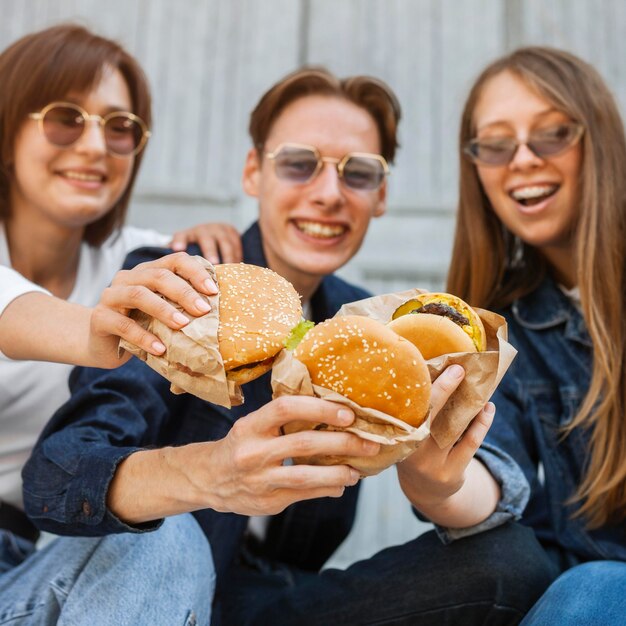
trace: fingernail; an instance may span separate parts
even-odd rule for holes
[[[199,310],[207,312],[211,310],[209,303],[205,300],[201,298],[199,298],[195,300],[195,304],[196,306]]]
[[[187,317],[178,311],[176,311],[173,316],[173,318],[174,322],[180,325],[185,325],[189,323],[191,321]]]
[[[360,480],[360,474],[358,471],[351,467],[350,471],[350,475],[354,485],[355,484]]]
[[[208,292],[215,293],[219,290],[218,289],[214,281],[210,279],[206,279],[204,282],[204,285]]]
[[[458,379],[462,378],[464,374],[464,370],[460,365],[454,364],[449,367],[449,374],[455,378]]]
[[[170,247],[172,248],[170,249],[177,251],[184,250],[186,246],[181,242],[173,242]]]
[[[496,410],[495,404],[491,402],[489,402],[485,405],[484,412],[489,415],[494,415]]]
[[[157,341],[156,341],[151,344],[152,349],[158,354],[163,354],[161,353],[165,352],[166,348],[163,344]]]
[[[351,410],[345,409],[339,409],[337,415],[339,421],[345,424],[349,424],[352,423],[354,416]]]

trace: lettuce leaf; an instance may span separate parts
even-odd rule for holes
[[[307,320],[301,320],[291,331],[289,336],[285,340],[284,345],[287,350],[294,350],[302,340],[309,330],[314,327],[315,323]]]

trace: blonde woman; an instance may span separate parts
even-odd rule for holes
[[[478,306],[499,309],[508,319],[510,340],[520,352],[493,399],[499,413],[482,447],[485,453],[496,451],[515,459],[530,487],[530,498],[521,520],[532,528],[559,573],[567,571],[553,584],[524,622],[536,624],[621,623],[626,615],[626,456],[626,244],[626,143],[622,121],[608,87],[592,67],[569,53],[549,48],[527,47],[493,62],[477,79],[466,102],[460,134],[461,162],[459,215],[447,289]],[[508,507],[504,496],[499,506]]]

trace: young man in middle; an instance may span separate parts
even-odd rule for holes
[[[487,470],[473,457],[492,421],[493,406],[480,413],[456,447],[441,451],[428,440],[420,449],[420,462],[409,460],[399,465],[400,482],[414,507],[439,525],[457,528],[456,536],[465,536],[445,547],[434,532],[380,553],[345,570],[318,571],[349,532],[354,519],[358,494],[358,472],[347,466],[320,467],[285,463],[289,458],[306,454],[374,455],[379,447],[346,432],[311,431],[281,437],[281,425],[296,419],[347,425],[354,419],[350,411],[317,398],[291,397],[272,401],[268,374],[245,386],[245,405],[227,410],[187,395],[172,396],[167,382],[137,359],[115,371],[77,370],[72,381],[73,397],[47,426],[24,472],[26,510],[39,527],[62,534],[100,534],[151,531],[167,516],[193,511],[211,543],[218,579],[217,601],[224,624],[285,624],[442,623],[448,620],[481,624],[490,619],[517,620],[551,582],[536,554],[533,534],[511,521],[523,511],[528,486],[519,485],[515,510],[495,511],[500,493],[490,494],[490,508],[476,508],[464,475]],[[325,70],[303,69],[288,76],[265,93],[250,117],[252,145],[243,170],[244,191],[258,199],[259,219],[243,236],[244,262],[272,268],[291,282],[302,297],[306,317],[316,322],[332,317],[343,304],[369,295],[332,274],[357,253],[372,219],[385,213],[387,163],[394,160],[400,110],[395,96],[383,82],[367,77],[337,78]],[[451,366],[433,385],[432,405],[435,416],[464,373]],[[165,252],[152,249],[135,252],[131,264]],[[516,572],[501,557],[504,552],[516,563]],[[441,531],[446,543],[455,534]]]

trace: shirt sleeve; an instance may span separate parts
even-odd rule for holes
[[[31,282],[22,276],[16,271],[11,268],[4,266],[0,266],[0,314],[1,316],[5,309],[15,298],[30,292],[39,292],[49,294],[49,292],[41,287]]]
[[[477,525],[460,529],[445,528],[436,526],[436,530],[443,543],[449,543],[460,538],[480,533],[510,521],[520,519],[528,503],[530,496],[529,476],[536,472],[536,463],[532,460],[534,456],[534,446],[531,426],[524,419],[525,412],[519,384],[510,371],[504,378],[491,400],[496,406],[496,413],[493,424],[476,456],[486,467],[500,486],[501,496],[495,511],[486,519]]]
[[[120,462],[136,451],[160,445],[160,434],[185,397],[170,394],[168,382],[137,359],[132,359],[123,366],[112,371],[89,368],[75,368],[70,378],[71,399],[57,411],[42,433],[22,473],[25,510],[39,529],[63,535],[102,535],[121,532],[141,532],[158,528],[162,519],[132,527],[116,517],[107,507],[107,496],[111,481]]]

